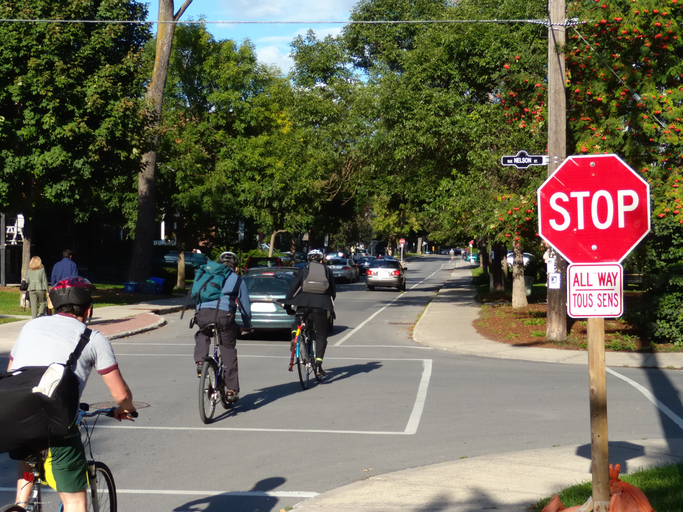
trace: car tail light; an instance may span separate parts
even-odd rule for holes
[[[396,270],[394,271],[392,271],[390,275],[393,276],[398,276],[400,275],[400,271]]]
[[[349,266],[346,266],[342,267],[342,270],[350,270],[350,267]]]
[[[369,275],[376,275],[376,271],[369,269],[368,269],[366,273]]]

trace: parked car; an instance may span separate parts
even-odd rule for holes
[[[284,307],[279,301],[283,301],[298,270],[292,267],[284,267],[280,268],[257,268],[244,275],[243,279],[248,289],[251,306],[252,320],[252,328],[256,330],[290,330],[294,320],[293,316],[288,315]],[[236,321],[239,326],[243,326],[241,315],[238,308]]]
[[[372,291],[376,286],[389,287],[395,287],[399,291],[406,291],[406,282],[405,273],[399,261],[382,258],[372,261],[369,266],[366,273],[366,289]]]
[[[208,257],[202,253],[197,253],[190,251],[184,251],[185,267],[186,274],[192,274],[195,269],[208,263]],[[177,267],[179,255],[178,251],[170,251],[164,255],[163,259],[164,261],[164,266],[170,266]]]
[[[343,279],[349,282],[357,282],[359,278],[359,270],[354,261],[348,258],[335,258],[329,260],[326,262],[330,269],[331,269],[335,279]]]
[[[357,263],[359,262],[361,258],[368,257],[372,256],[367,252],[361,251],[357,251],[352,254],[352,259]]]
[[[248,272],[255,268],[271,268],[282,267],[283,265],[282,259],[278,257],[249,257],[245,265],[245,272]]]
[[[358,260],[357,264],[359,271],[359,275],[365,275],[367,270],[369,267],[371,262],[377,259],[373,256],[364,256],[366,257],[362,257]]]
[[[523,266],[527,266],[527,264],[535,257],[530,253],[525,253],[527,252],[523,253]],[[507,262],[509,267],[512,267],[514,263],[514,252],[512,251],[508,251],[507,254]]]

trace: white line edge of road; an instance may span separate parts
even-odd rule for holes
[[[158,426],[116,425],[96,425],[96,429],[126,429],[172,431],[227,431],[260,432],[303,433],[342,434],[371,435],[412,435],[416,434],[420,423],[426,401],[428,389],[432,373],[433,363],[432,359],[382,359],[397,361],[422,361],[423,369],[414,404],[404,431],[400,432],[394,431],[364,431],[342,430],[308,429],[290,429],[243,427],[180,427]],[[339,358],[343,359],[361,359],[359,358]]]
[[[610,368],[606,368],[606,371],[611,374],[629,384],[638,390],[665,415],[675,423],[679,428],[683,429],[683,420],[672,411],[653,395],[650,391],[640,384],[627,377],[615,371]]]
[[[383,307],[374,313],[345,336],[339,341],[332,346],[337,347],[341,345],[369,322],[376,316],[392,305],[395,302],[405,295],[405,292],[401,293],[391,301]],[[442,266],[430,275],[410,288],[411,291],[425,282],[430,279],[444,268],[446,264],[442,264]]]
[[[315,492],[301,491],[215,491],[193,490],[161,490],[139,489],[124,489],[116,488],[116,494],[140,494],[163,495],[182,495],[205,496],[222,496],[255,497],[300,498],[311,498],[316,496],[320,493]],[[0,487],[0,492],[7,492],[16,493],[16,487]],[[41,492],[56,493],[53,489],[45,487]]]

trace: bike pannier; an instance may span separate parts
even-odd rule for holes
[[[0,375],[0,453],[26,447],[38,449],[47,447],[49,438],[68,434],[75,421],[80,401],[78,379],[74,372],[77,360],[90,337],[91,329],[86,329],[81,338],[78,345],[65,364],[55,363],[48,366],[25,367]]]

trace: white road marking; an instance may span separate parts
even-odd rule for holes
[[[671,419],[679,428],[683,429],[683,420],[666,406],[647,389],[638,383],[618,373],[610,368],[606,368],[606,371],[618,378],[626,382],[634,387],[639,391],[665,415]]]
[[[377,311],[350,332],[339,341],[334,344],[333,346],[337,347],[341,345],[348,339],[351,337],[375,317],[389,307],[395,302],[406,294],[400,294],[396,297],[386,305]],[[439,269],[409,289],[412,290],[428,280],[433,276],[443,269],[444,265],[442,265]]]

